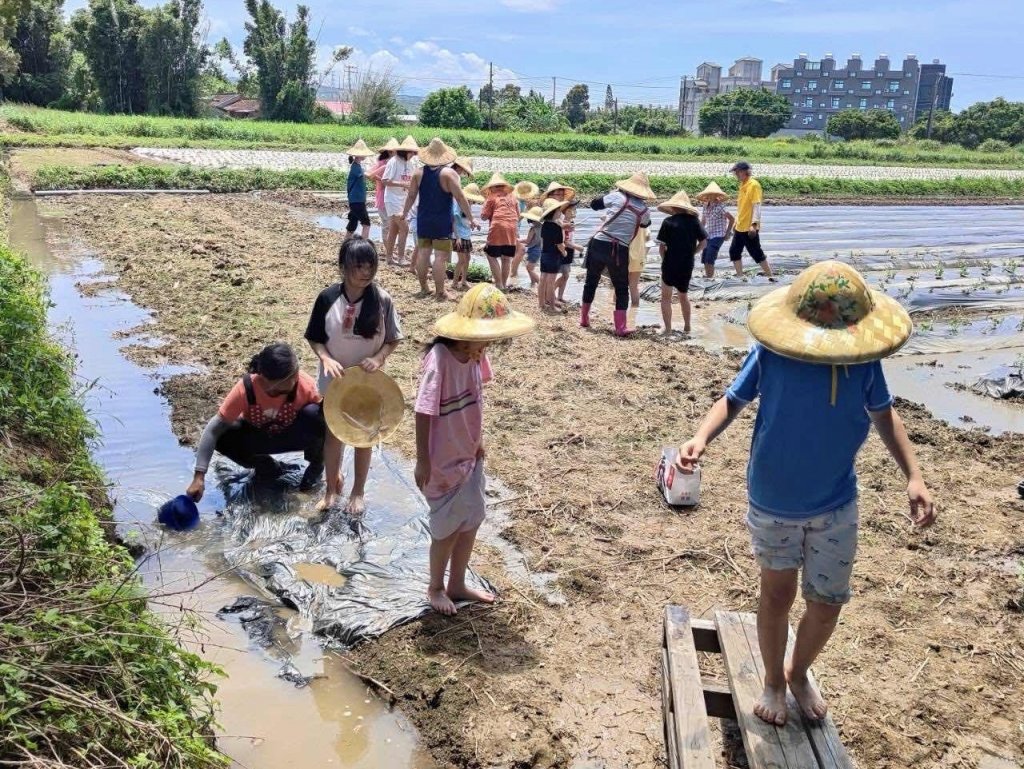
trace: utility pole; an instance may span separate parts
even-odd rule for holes
[[[489,67],[489,100],[488,123],[488,129],[493,131],[493,105],[494,101],[493,80],[493,62],[490,62]]]
[[[552,108],[555,108],[556,104],[556,95],[557,81],[557,77],[552,77],[553,84],[552,91],[552,98],[551,100]]]
[[[618,132],[618,101],[617,96],[614,100],[614,119],[613,117],[614,123],[615,131]]]
[[[351,102],[353,97],[352,74],[358,72],[359,67],[355,65],[345,65],[346,88],[347,96],[347,101]]]
[[[681,80],[679,96],[679,124],[680,128],[685,128],[685,111],[686,87],[687,77],[683,76]]]
[[[932,133],[933,114],[935,110],[938,98],[940,88],[945,78],[945,74],[940,74],[938,79],[932,85],[933,91],[931,103],[928,116],[926,135],[927,139],[931,139]]]

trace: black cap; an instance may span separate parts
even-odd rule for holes
[[[753,167],[746,161],[738,161],[730,168],[730,172],[741,171],[750,171]]]

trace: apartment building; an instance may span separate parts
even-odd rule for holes
[[[853,54],[843,65],[830,54],[817,61],[810,60],[806,54],[801,54],[791,65],[777,65],[771,69],[775,92],[790,99],[794,113],[786,128],[787,132],[824,132],[829,115],[848,109],[882,109],[892,111],[904,131],[912,126],[918,113],[923,69],[914,55],[907,55],[901,63],[892,62],[886,54],[881,54],[872,62],[863,60],[859,54]],[[940,84],[936,74],[928,74],[933,83]],[[944,66],[935,62],[931,67],[941,67],[944,78]]]
[[[927,113],[930,109],[941,110],[949,110],[952,94],[953,78],[946,76],[946,66],[936,59],[930,64],[921,64],[921,76],[916,109],[919,116]]]
[[[774,88],[774,83],[762,81],[763,60],[755,57],[743,57],[735,61],[728,69],[727,74],[723,75],[722,66],[713,62],[705,62],[698,66],[695,77],[683,77],[681,81],[679,101],[680,123],[685,130],[695,133],[699,131],[699,114],[701,106],[712,96],[742,88]]]

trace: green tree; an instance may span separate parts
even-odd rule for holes
[[[394,125],[401,108],[397,97],[403,86],[403,82],[393,76],[389,70],[376,71],[369,70],[360,77],[352,97],[352,103],[355,119],[360,123],[378,126]]]
[[[157,114],[188,116],[196,114],[200,92],[200,77],[208,52],[202,41],[199,26],[202,4],[201,0],[170,0],[166,5],[153,8],[149,11],[140,45],[143,58],[142,68],[146,91],[147,112]]]
[[[931,134],[929,137],[928,124],[928,114],[926,113],[918,119],[909,131],[910,136],[916,139],[924,139],[929,138],[942,142],[954,142],[953,133],[956,119],[954,114],[947,110],[936,110],[932,116]]]
[[[876,109],[872,110],[859,110],[849,109],[841,111],[830,116],[827,122],[826,131],[829,135],[837,136],[847,140],[860,139],[896,139],[900,133],[900,125],[895,115],[887,110]]]
[[[699,127],[702,134],[711,135],[765,137],[782,128],[792,116],[792,106],[785,96],[775,94],[765,89],[738,89],[712,97],[701,107],[699,115]]]
[[[953,123],[950,139],[968,148],[974,149],[987,139],[996,139],[1015,145],[1024,141],[1024,102],[1010,102],[1001,97],[988,102],[980,102],[972,105],[955,116]]]
[[[482,124],[481,114],[468,87],[460,86],[451,88],[440,89],[427,96],[419,110],[419,119],[421,124],[427,127],[450,128],[454,129],[469,128],[479,129]]]
[[[135,0],[89,0],[88,6],[76,12],[71,19],[72,40],[76,48],[82,52],[90,68],[104,111],[120,113],[144,113],[146,109],[146,90],[143,75],[141,40],[144,32],[146,12]]]
[[[552,108],[543,95],[532,91],[526,96],[513,100],[503,101],[495,111],[495,128],[499,127],[503,130],[529,132],[555,132],[565,130],[569,127],[565,117]]]
[[[10,38],[14,33],[18,20],[30,10],[30,0],[0,0],[0,77],[13,77],[17,72],[19,64],[19,56],[10,43]]]
[[[98,111],[102,109],[102,100],[97,89],[96,83],[84,54],[80,51],[72,49],[70,56],[65,90],[52,106],[58,109],[73,110]]]
[[[670,108],[650,111],[637,117],[630,130],[632,134],[640,136],[677,136],[685,133],[679,123],[678,113]]]
[[[7,42],[18,59],[17,73],[7,77],[0,71],[0,93],[8,100],[46,106],[60,98],[66,89],[68,73],[71,57],[71,47],[66,35],[63,14],[63,0],[36,0],[18,16],[17,21],[12,27],[12,35]]]
[[[585,122],[587,118],[587,113],[590,109],[588,85],[582,84],[576,84],[571,87],[564,98],[561,107],[571,127],[575,127]]]
[[[614,97],[611,85],[610,84],[606,86],[605,100],[604,107],[606,111],[611,112],[614,108]]]

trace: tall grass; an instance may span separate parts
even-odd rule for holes
[[[0,106],[0,119],[21,133],[7,132],[0,140],[9,145],[33,143],[33,137],[47,136],[57,143],[87,143],[98,147],[110,142],[123,146],[169,142],[179,143],[213,142],[222,147],[312,148],[340,151],[361,137],[372,145],[382,144],[389,136],[410,133],[423,144],[436,134],[464,153],[524,153],[650,156],[684,160],[702,159],[726,162],[740,157],[760,161],[818,163],[1011,167],[1024,167],[1024,153],[1017,151],[986,153],[966,150],[957,146],[907,140],[895,144],[866,141],[834,142],[799,140],[788,138],[725,140],[713,138],[661,138],[587,135],[572,133],[543,134],[414,128],[380,128],[347,124],[321,125],[214,119],[193,119],[76,113],[13,105]]]

